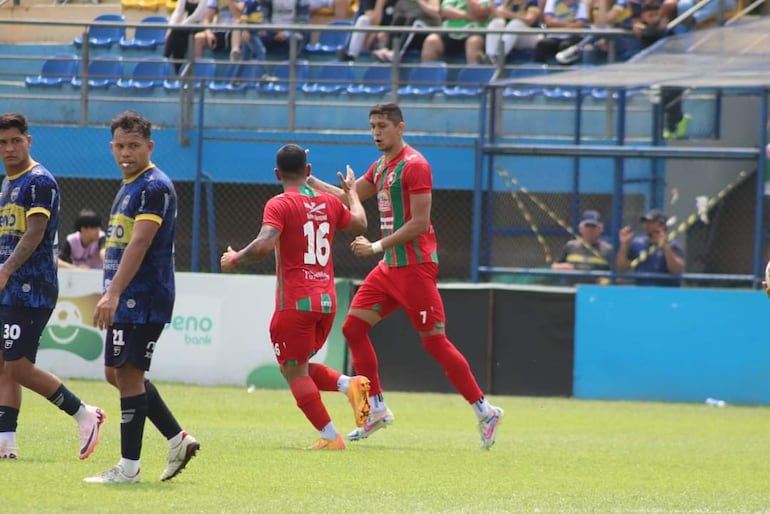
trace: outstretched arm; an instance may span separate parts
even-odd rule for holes
[[[267,225],[263,225],[258,235],[245,249],[238,251],[229,246],[221,257],[220,262],[221,269],[225,272],[230,271],[241,264],[258,262],[273,252],[277,240],[280,236],[280,231],[274,227]]]

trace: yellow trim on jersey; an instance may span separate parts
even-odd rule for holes
[[[26,218],[34,214],[43,214],[48,218],[50,218],[50,214],[51,214],[49,210],[43,207],[34,207],[30,209],[29,209],[26,214]]]
[[[147,167],[142,170],[129,179],[124,179],[123,182],[125,184],[129,184],[136,180],[136,179],[149,170],[155,167],[154,163],[150,161]]]
[[[39,163],[33,160],[32,160],[30,166],[24,170],[15,175],[9,175],[6,177],[10,180],[14,180],[28,172],[35,167],[39,165]]]
[[[162,225],[163,218],[159,216],[154,214],[144,213],[135,216],[135,221],[143,221],[145,220],[154,222],[158,224],[158,225]]]

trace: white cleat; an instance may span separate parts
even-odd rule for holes
[[[200,447],[200,443],[192,436],[184,432],[180,443],[175,446],[169,446],[167,457],[167,465],[160,478],[161,481],[166,481],[171,479],[178,475],[185,468],[188,463],[196,454]]]
[[[140,470],[134,476],[127,475],[124,471],[123,467],[119,464],[117,464],[104,472],[94,476],[85,478],[83,481],[87,483],[109,484],[124,483],[138,483],[140,480]]]

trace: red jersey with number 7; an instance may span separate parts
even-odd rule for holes
[[[276,311],[295,310],[327,313],[336,311],[337,306],[332,251],[332,243],[336,230],[347,227],[351,218],[350,212],[339,199],[332,195],[316,191],[304,186],[297,188],[292,188],[269,199],[264,208],[263,225],[270,225],[281,232],[275,248],[277,284],[276,289]]]
[[[410,203],[412,194],[430,194],[432,190],[432,174],[430,166],[426,159],[409,145],[405,145],[401,152],[389,162],[386,162],[384,156],[373,163],[365,174],[364,179],[374,184],[376,188],[381,232],[383,237],[390,235],[412,218]],[[430,223],[428,229],[412,240],[385,250],[383,259],[389,267],[398,267],[429,262],[438,263],[437,242],[433,227]]]

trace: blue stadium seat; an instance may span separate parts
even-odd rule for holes
[[[46,60],[43,64],[39,75],[35,77],[25,77],[25,84],[28,86],[59,87],[66,82],[70,82],[77,73],[79,62],[78,56],[66,54],[64,55],[56,55]]]
[[[262,65],[256,61],[241,61],[241,62],[229,64],[222,79],[211,81],[208,86],[209,90],[215,93],[223,92],[228,93],[232,93],[243,92],[249,89],[257,89],[260,79],[264,73],[264,69]]]
[[[127,39],[124,35],[119,41],[119,45],[122,49],[151,50],[155,50],[158,45],[164,45],[166,28],[158,28],[142,27],[140,26],[136,28],[133,39]],[[165,16],[149,16],[142,19],[139,23],[157,23],[168,24],[168,18]]]
[[[106,89],[116,84],[118,80],[122,78],[123,74],[123,64],[121,58],[116,58],[106,59],[98,58],[90,61],[88,67],[88,79],[87,83],[89,88],[98,89]],[[76,76],[71,81],[71,85],[76,88],[82,87],[82,78]]]
[[[162,58],[149,58],[145,60],[137,62],[129,79],[121,79],[116,83],[117,88],[124,90],[147,91],[151,91],[157,86],[159,87],[163,85],[165,79],[168,77],[170,68],[168,61]]]
[[[202,80],[205,86],[216,78],[216,61],[212,59],[200,59],[195,61],[193,70],[194,86],[193,84],[194,89],[198,89]],[[181,86],[181,81],[177,79],[168,79],[163,81],[163,86],[166,91],[171,92],[175,92],[179,90]]]
[[[432,97],[437,93],[442,92],[447,82],[448,70],[445,62],[437,61],[432,62],[421,63],[410,72],[408,80],[408,85],[400,87],[398,90],[399,95],[405,97]]]
[[[544,92],[543,88],[526,84],[523,84],[506,87],[501,95],[505,98],[532,98]],[[541,75],[547,75],[549,72],[547,68],[538,65],[534,67],[525,67],[515,68],[509,71],[508,78],[511,79],[530,77]]]
[[[276,66],[273,74],[276,80],[261,84],[257,90],[262,94],[287,94],[289,89],[290,67],[288,61]],[[296,88],[300,90],[302,86],[308,79],[310,74],[309,69],[309,61],[302,59],[296,61]]]
[[[336,53],[337,49],[346,46],[350,33],[345,31],[320,31],[318,42],[314,44],[308,43],[305,47],[305,51],[311,54],[332,54]],[[353,22],[349,20],[334,20],[328,23],[328,26],[345,27],[353,27]]]
[[[549,86],[544,88],[542,93],[545,98],[562,100],[567,99],[573,99],[577,98],[577,87],[569,87]],[[583,96],[586,96],[586,90],[583,91]]]
[[[443,91],[444,95],[451,97],[469,97],[473,98],[477,97],[481,94],[483,85],[489,83],[497,69],[489,66],[469,65],[461,69],[458,75],[455,85],[450,87],[445,87]]]
[[[336,95],[346,91],[348,87],[352,85],[355,79],[353,63],[349,62],[336,62],[329,64],[321,64],[314,81],[302,85],[302,92],[309,94]]]
[[[125,38],[125,27],[116,27],[90,26],[87,33],[89,46],[96,48],[109,48],[114,44],[118,43],[122,38]],[[103,14],[95,17],[93,21],[100,22],[118,22],[125,23],[125,17],[121,14]],[[82,37],[78,36],[72,41],[76,48],[80,48],[83,43]]]
[[[392,87],[392,65],[371,65],[364,70],[360,83],[358,83],[348,86],[347,91],[348,95],[362,95],[366,96],[383,95],[391,91]]]

